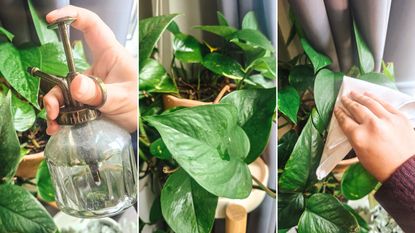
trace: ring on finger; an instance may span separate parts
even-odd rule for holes
[[[92,106],[95,108],[100,108],[106,103],[107,99],[107,90],[104,82],[100,78],[90,75],[87,76],[94,81],[98,86],[100,89],[102,97],[100,104],[96,105],[98,106]]]

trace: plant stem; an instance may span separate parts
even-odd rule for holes
[[[145,138],[139,137],[139,142],[143,144],[148,147],[150,146],[150,142],[148,142]]]
[[[168,174],[174,173],[175,172],[179,169],[181,168],[179,167],[177,167],[173,169],[169,169],[171,168],[167,166],[164,166],[163,169],[163,173]]]
[[[172,61],[170,67],[171,71],[172,70],[171,74],[172,72],[172,80],[175,87],[177,88],[176,77],[175,71],[174,67],[175,69],[175,64],[176,58],[175,60],[175,55],[173,55]],[[180,92],[178,94],[181,98],[180,93]]]
[[[138,110],[139,120],[139,132],[140,134],[144,139],[146,141],[149,143],[150,141],[148,137],[144,127],[143,120],[141,118],[141,114],[140,110]]]
[[[139,149],[139,157],[145,161],[149,161],[148,160],[144,153],[141,149],[140,147]]]
[[[219,103],[219,102],[222,98],[226,92],[230,90],[230,86],[229,85],[225,85],[220,92],[213,102],[215,104]]]
[[[264,191],[271,197],[274,199],[276,199],[276,192],[271,191],[268,187],[261,183],[255,176],[251,175],[252,179],[256,182],[259,188]]]

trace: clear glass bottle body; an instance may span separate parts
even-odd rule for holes
[[[135,203],[137,191],[136,180],[136,164],[130,136],[127,132],[110,121],[103,119],[98,119],[82,124],[61,126],[59,132],[51,137],[45,149],[45,156],[54,186],[58,207],[64,212],[73,216],[87,218],[111,216],[121,212]]]

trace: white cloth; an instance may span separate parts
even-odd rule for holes
[[[415,98],[411,96],[402,93],[396,90],[357,79],[345,76],[344,76],[343,81],[336,100],[335,107],[342,106],[341,101],[341,97],[348,95],[353,90],[354,92],[362,94],[367,91],[372,93],[401,111],[409,118],[413,126],[415,126]],[[331,172],[339,162],[341,162],[352,148],[346,137],[340,127],[336,118],[332,115],[327,137],[320,163],[320,164],[316,172],[317,178],[321,180]]]

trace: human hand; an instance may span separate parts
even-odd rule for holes
[[[107,100],[103,106],[99,108],[105,117],[113,121],[130,132],[136,131],[137,127],[137,62],[116,39],[113,33],[107,25],[94,13],[85,9],[73,6],[67,6],[60,9],[52,11],[46,16],[46,20],[50,23],[61,17],[69,16],[78,18],[71,24],[74,28],[80,30],[84,36],[88,46],[91,50],[93,57],[93,64],[84,74],[76,76],[71,83],[70,87],[70,91],[74,99],[81,103],[93,106],[98,106],[102,100],[102,94],[98,85],[91,79],[84,75],[92,75],[102,79],[106,85],[107,93]],[[48,121],[47,134],[52,135],[59,131],[59,126],[56,121],[60,108],[63,104],[63,96],[61,91],[58,87],[54,87],[44,98],[44,103],[47,113]]]
[[[394,172],[398,167],[415,154],[415,132],[409,120],[400,112],[392,106],[370,93],[360,94],[351,91],[350,97],[346,96],[342,98],[342,103],[345,108],[339,107],[334,110],[334,113],[342,130],[348,138],[357,155],[362,165],[376,178],[381,182],[386,181]]]

